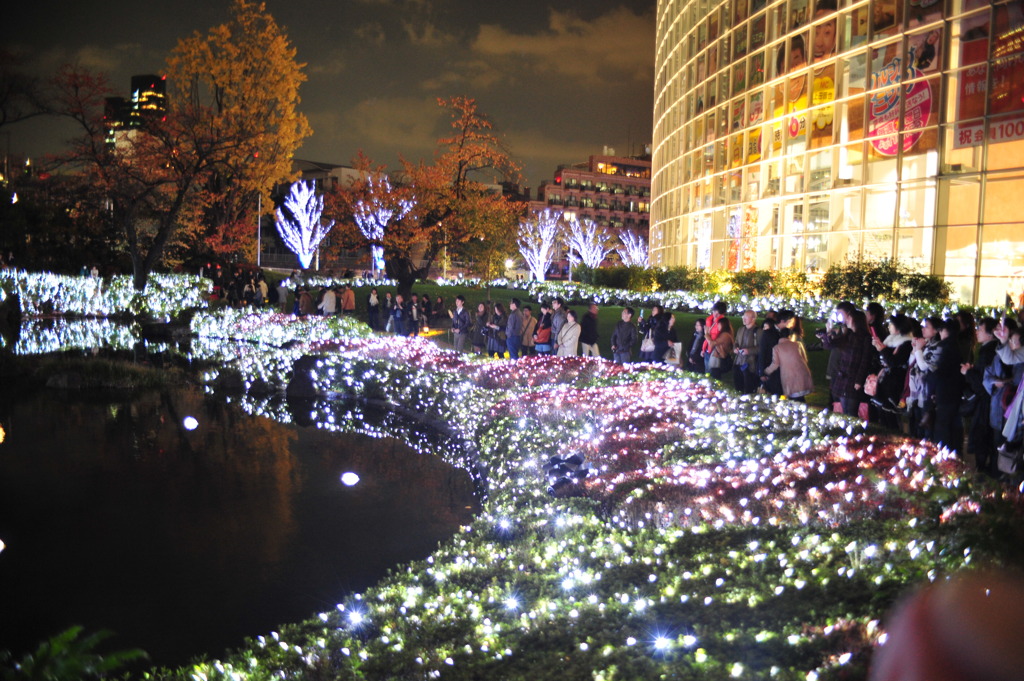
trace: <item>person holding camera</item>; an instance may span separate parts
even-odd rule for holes
[[[846,315],[846,333],[833,333],[834,323],[830,319],[826,324],[826,330],[824,334],[819,333],[824,349],[839,350],[839,355],[835,372],[832,377],[831,389],[835,402],[833,407],[836,412],[861,417],[860,405],[863,401],[863,388],[867,377],[870,372],[872,361],[876,354],[872,346],[866,315],[863,311],[855,308]]]
[[[855,305],[848,301],[843,301],[837,305],[830,319],[826,324],[826,331],[819,330],[815,334],[823,344],[826,336],[829,340],[832,348],[829,354],[825,377],[830,387],[830,403],[835,411],[840,411],[838,396],[831,392],[831,384],[837,371],[841,352],[839,348],[843,342],[842,337],[849,333],[849,329],[847,325],[847,320],[850,313],[857,309]]]

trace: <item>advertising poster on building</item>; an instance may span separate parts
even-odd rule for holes
[[[774,88],[773,101],[772,150],[781,151],[784,139],[787,146],[804,142],[807,134],[807,110],[809,106],[809,78],[806,72],[801,70],[807,65],[806,41],[803,36],[798,35],[789,40],[788,51],[781,49],[777,52],[776,63],[776,74],[792,74],[781,84]]]
[[[811,148],[825,147],[833,143],[836,89],[835,61],[836,47],[836,23],[834,18],[817,24],[807,34],[796,36],[789,41],[788,59],[784,62],[782,49],[778,53],[775,72],[793,74],[783,86],[776,88],[774,95],[773,149],[780,150],[785,139],[787,144],[807,143],[809,134]],[[835,9],[819,9],[813,17],[818,20],[835,14]],[[803,70],[809,62],[812,66],[810,74]]]
[[[748,0],[735,0],[733,12],[733,26],[739,26],[748,16]]]
[[[756,237],[757,229],[758,209],[752,205],[733,210],[728,219],[727,230],[729,238],[729,249],[727,259],[727,268],[732,271],[749,271],[757,268],[757,241]]]
[[[837,27],[834,8],[821,6],[815,11],[813,19],[817,22],[812,31],[811,45],[812,81],[811,105],[814,109],[811,115],[811,148],[817,148],[831,145],[833,141],[834,103],[836,96],[836,68],[834,59],[837,46]]]
[[[765,55],[763,51],[754,55],[750,60],[749,77],[751,86],[762,84],[764,81],[764,61]]]
[[[735,31],[733,37],[733,53],[732,57],[734,60],[742,58],[747,52],[748,47],[747,42],[747,29],[745,25]]]
[[[766,37],[766,14],[760,14],[751,22],[750,39],[750,49],[754,50],[764,46]]]
[[[746,87],[746,67],[745,62],[741,61],[733,67],[733,76],[732,95],[738,95],[745,91]]]
[[[872,154],[887,157],[897,156],[902,142],[902,153],[919,153],[936,148],[937,136],[934,127],[937,123],[939,103],[938,79],[922,80],[924,74],[911,63],[904,64],[899,56],[886,56],[890,50],[876,50],[871,79],[873,91],[868,99],[868,134]]]
[[[762,93],[758,92],[750,96],[750,102],[748,114],[749,125],[751,129],[747,134],[747,163],[752,163],[760,160],[762,143],[761,136],[761,129],[756,127],[764,121],[764,99]]]
[[[872,12],[872,29],[875,35],[891,33],[897,24],[897,4],[896,0],[872,0],[871,4]]]
[[[906,55],[901,54],[898,43],[872,51],[870,82],[872,91],[867,100],[867,128],[871,154],[876,157],[893,157],[900,153],[920,153],[937,148],[937,126],[940,102],[939,79],[926,77],[940,70],[942,58],[942,4],[932,2],[907,5],[908,38]],[[885,3],[876,3],[873,7],[873,30],[877,33],[891,30],[890,23],[896,15],[896,8],[886,8]],[[931,30],[925,28],[915,33],[911,33],[916,26],[934,26]]]
[[[1024,55],[1024,45],[1019,34],[1024,28],[1024,4],[1018,0],[995,8],[994,25],[990,25],[988,13],[963,20],[959,65],[968,67],[961,72],[958,86],[954,148],[961,148],[980,145],[984,140],[985,132],[984,119],[986,102],[991,118],[988,133],[990,142],[1001,142],[1024,139]],[[990,32],[994,32],[991,75],[986,65]]]
[[[871,52],[870,88],[873,92],[867,98],[867,135],[870,139],[869,150],[872,156],[887,158],[903,153],[920,153],[937,148],[938,136],[935,126],[938,122],[940,100],[939,79],[926,77],[940,71],[942,60],[942,3],[935,0],[922,0],[899,5],[888,0],[876,0],[872,4],[872,31],[875,36],[894,33],[901,21],[901,10],[905,10],[907,25],[907,52],[902,54],[898,42]],[[932,26],[931,31],[924,28],[915,33],[914,28]]]

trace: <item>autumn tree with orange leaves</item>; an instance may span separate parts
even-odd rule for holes
[[[108,144],[104,112],[105,99],[112,91],[105,77],[72,67],[64,67],[53,81],[53,111],[77,123],[79,132],[67,152],[54,160],[54,166],[79,170],[105,204],[102,213],[112,232],[119,233],[132,260],[134,287],[140,292],[144,290],[150,273],[160,265],[167,244],[194,206],[194,198],[210,169],[239,140],[212,134],[203,121],[207,119],[205,112],[181,105],[165,117],[142,117],[141,126],[117,132],[116,144]]]
[[[438,151],[432,164],[403,161],[403,174],[389,182],[378,181],[387,173],[361,154],[352,164],[361,171],[363,179],[336,191],[329,201],[329,210],[339,223],[336,232],[339,243],[351,248],[357,245],[378,245],[383,248],[387,276],[396,280],[399,292],[407,293],[416,281],[424,278],[445,250],[453,257],[473,239],[488,238],[504,229],[505,234],[511,234],[523,209],[521,204],[507,200],[495,186],[502,181],[518,179],[519,169],[496,134],[489,119],[478,111],[476,101],[462,96],[437,100],[451,117],[452,134],[438,140]],[[371,243],[356,230],[353,214],[357,210],[378,210],[391,215],[380,239]],[[408,212],[389,210],[411,200],[413,208]]]
[[[231,21],[179,41],[168,61],[169,74],[178,98],[187,99],[189,107],[208,111],[214,134],[235,138],[238,144],[227,151],[203,180],[202,204],[189,228],[190,237],[183,246],[193,249],[207,248],[216,253],[240,253],[254,256],[256,209],[261,203],[265,214],[273,211],[270,192],[276,184],[294,179],[291,157],[311,131],[306,117],[298,111],[300,83],[304,82],[303,64],[296,61],[296,50],[262,3],[245,0],[233,0]]]
[[[79,170],[97,190],[105,205],[104,218],[123,238],[132,262],[135,289],[143,292],[151,272],[167,263],[168,251],[176,247],[184,253],[202,243],[233,251],[246,244],[253,251],[257,195],[291,175],[291,155],[309,131],[304,117],[296,111],[301,65],[294,62],[295,53],[261,3],[234,0],[232,21],[179,44],[168,65],[177,78],[170,81],[166,116],[140,116],[139,125],[119,130],[110,145],[104,114],[105,98],[113,94],[105,77],[67,66],[55,77],[53,111],[76,122],[79,132],[69,151],[56,159],[56,165]],[[269,210],[273,207],[268,199],[263,205]]]

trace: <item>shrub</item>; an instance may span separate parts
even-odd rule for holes
[[[635,291],[641,292],[654,290],[656,279],[654,270],[637,266],[624,267],[626,274],[626,290]]]
[[[640,292],[651,291],[655,284],[655,274],[653,270],[636,266],[617,266],[615,267],[603,267],[592,271],[593,285],[602,287]],[[587,283],[581,277],[580,281]]]
[[[810,280],[806,272],[796,269],[774,271],[775,282],[774,294],[802,298],[821,293],[819,284]]]
[[[572,267],[572,275],[574,280],[580,283],[594,285],[595,281],[595,269],[581,263]]]
[[[749,271],[732,272],[730,278],[733,292],[741,292],[751,295],[761,296],[773,294],[774,290],[775,277],[773,272],[766,270],[753,270]]]
[[[708,271],[693,266],[680,266],[682,267],[662,268],[654,271],[659,290],[677,290],[695,292],[709,292],[711,280]]]
[[[949,283],[936,276],[917,273],[898,261],[889,259],[873,260],[859,258],[831,265],[823,277],[821,284],[822,294],[829,298],[858,300],[883,298],[894,299],[898,298],[920,300],[947,301],[953,291]]]
[[[953,294],[953,287],[951,283],[942,279],[936,275],[916,273],[909,273],[905,278],[903,284],[904,291],[902,295],[907,298],[926,301],[948,301]]]

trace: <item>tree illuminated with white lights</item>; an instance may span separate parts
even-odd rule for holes
[[[606,230],[602,229],[592,220],[580,220],[573,218],[567,221],[567,231],[565,242],[568,248],[570,262],[581,262],[594,270],[598,268],[607,255],[614,250],[613,239]]]
[[[648,248],[646,241],[643,237],[631,231],[627,231],[619,235],[622,247],[615,249],[623,264],[628,267],[640,267],[645,269],[650,268]]]
[[[335,224],[332,219],[326,226],[321,220],[323,209],[323,197],[316,194],[314,184],[300,181],[292,184],[282,207],[276,210],[276,225],[283,241],[299,258],[300,266],[304,269],[309,268],[313,257],[319,244]]]
[[[403,220],[412,210],[414,201],[396,195],[387,177],[378,173],[369,173],[366,179],[365,197],[355,202],[352,208],[353,219],[360,232],[370,245],[372,268],[375,276],[385,268],[383,242],[386,230],[392,225]]]
[[[548,268],[553,261],[555,246],[561,227],[562,214],[545,209],[542,211],[536,212],[527,220],[520,222],[517,242],[519,250],[531,272],[531,276],[538,281],[543,281]]]

